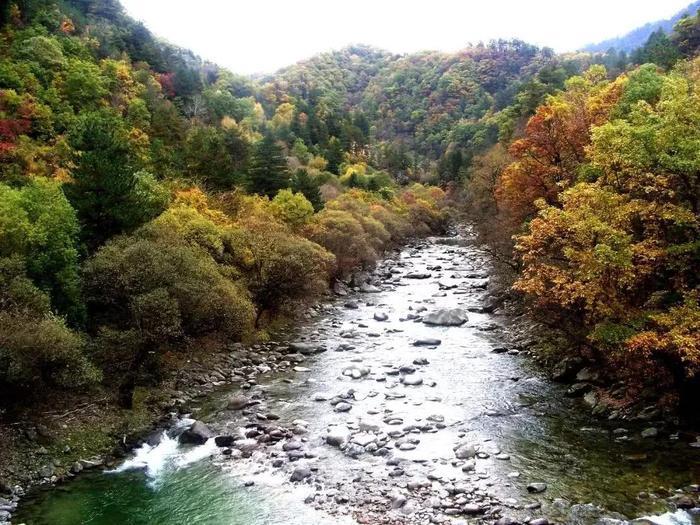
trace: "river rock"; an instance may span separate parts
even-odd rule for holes
[[[533,493],[540,493],[544,492],[547,488],[546,484],[542,482],[533,482],[529,484],[528,483],[527,488],[528,492]]]
[[[644,438],[650,438],[657,437],[658,435],[658,429],[654,427],[650,427],[645,429],[641,432],[641,437]]]
[[[301,467],[295,469],[290,477],[290,481],[295,482],[302,481],[310,477],[311,477],[312,473],[310,469]]]
[[[333,292],[337,295],[342,297],[348,295],[348,290],[347,286],[343,283],[339,281],[336,281],[333,285]]]
[[[476,457],[477,451],[475,445],[471,444],[464,444],[459,446],[459,447],[455,449],[455,455],[457,459],[470,459]]]
[[[404,385],[411,386],[418,386],[423,384],[423,378],[417,375],[410,375],[402,378],[401,381]]]
[[[373,316],[374,320],[381,322],[387,321],[389,317],[387,316],[389,315],[384,312],[375,312]]]
[[[431,277],[431,274],[426,272],[410,272],[405,275],[405,278],[409,279],[420,280],[427,279]]]
[[[183,443],[199,445],[204,444],[209,438],[213,437],[213,433],[205,424],[200,421],[195,421],[190,428],[183,432],[180,437],[180,441]]]
[[[229,399],[227,406],[228,410],[241,410],[246,407],[250,406],[251,402],[246,396],[236,395]]]
[[[332,446],[339,447],[343,445],[347,441],[348,437],[348,433],[340,431],[329,431],[325,438],[326,443]]]
[[[440,346],[442,341],[440,339],[432,338],[421,338],[423,339],[418,339],[413,342],[413,346]]]
[[[575,378],[577,373],[583,368],[584,363],[582,359],[578,357],[572,357],[564,359],[554,366],[551,376],[553,380],[561,382],[567,382]]]
[[[347,412],[351,410],[353,406],[349,403],[345,402],[340,402],[335,405],[334,411],[339,412]]]
[[[366,376],[370,373],[370,369],[367,367],[359,367],[354,365],[348,367],[343,370],[342,375],[351,377],[354,379],[360,379]]]
[[[288,350],[294,353],[294,352],[299,353],[303,355],[311,355],[323,352],[325,349],[321,345],[307,342],[293,342],[288,345]]]
[[[436,326],[460,326],[468,321],[468,316],[464,310],[456,308],[450,309],[440,309],[423,316],[423,323]]]
[[[231,435],[223,435],[219,436],[215,436],[215,442],[218,447],[230,447],[234,444],[235,440],[235,437]]]

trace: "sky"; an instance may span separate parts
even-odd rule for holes
[[[203,58],[241,74],[268,73],[319,53],[359,42],[397,53],[406,53],[424,50],[454,51],[469,44],[496,38],[519,38],[533,44],[551,47],[560,52],[575,50],[585,45],[622,34],[647,22],[670,17],[689,4],[689,0],[328,0],[138,0],[121,0],[128,13],[142,22],[157,35],[175,44],[192,50]]]

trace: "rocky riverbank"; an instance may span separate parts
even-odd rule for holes
[[[351,517],[357,523],[527,523],[533,525],[551,523],[620,524],[647,510],[693,509],[697,503],[697,485],[680,494],[657,486],[678,487],[693,471],[670,472],[674,463],[663,464],[669,457],[680,458],[694,450],[682,439],[670,440],[661,432],[649,437],[649,424],[626,420],[597,423],[583,414],[581,400],[565,396],[569,389],[550,383],[529,358],[541,345],[562,344],[558,336],[522,314],[517,303],[492,280],[496,268],[487,253],[472,244],[468,235],[417,242],[379,264],[373,273],[358,273],[349,283],[336,286],[337,300],[311,308],[308,320],[277,341],[248,347],[234,345],[205,359],[193,356],[164,383],[159,408],[170,415],[145,439],[122,439],[117,451],[102,463],[113,466],[131,446],[145,444],[146,455],[179,435],[181,448],[199,447],[227,475],[235,476],[244,492],[273,479],[299,488],[299,497],[324,516]],[[74,474],[60,465],[48,480],[55,481]],[[183,424],[181,418],[185,414],[204,422]],[[574,377],[586,370],[577,364]],[[131,462],[138,470],[149,467]],[[595,383],[579,377],[577,383]],[[164,436],[161,427],[173,428]]]

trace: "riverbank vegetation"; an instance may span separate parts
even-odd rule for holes
[[[530,298],[534,307],[583,345],[583,353],[603,366],[609,378],[625,381],[628,398],[637,399],[652,392],[693,413],[700,386],[700,214],[700,58],[696,58],[697,46],[689,35],[697,33],[698,16],[683,19],[672,36],[654,34],[644,48],[634,55],[645,61],[664,57],[655,63],[632,65],[621,75],[613,75],[599,64],[567,80],[563,89],[546,97],[513,141],[498,144],[479,157],[467,183],[468,198],[490,237],[506,252],[512,249],[520,269],[514,288]]]

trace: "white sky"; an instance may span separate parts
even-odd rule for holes
[[[351,43],[363,43],[398,53],[426,50],[456,50],[471,42],[496,38],[519,38],[531,43],[552,47],[557,51],[575,50],[587,44],[622,34],[647,22],[669,17],[689,4],[689,0],[373,0],[195,0],[121,0],[131,16],[142,21],[156,34],[180,46],[191,49],[202,57],[241,74],[266,73],[321,52],[340,48]]]

